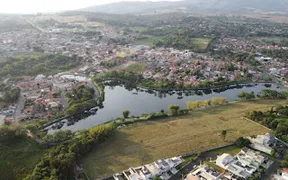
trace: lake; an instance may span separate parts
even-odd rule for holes
[[[70,130],[74,131],[82,129],[87,129],[89,128],[119,117],[122,117],[122,110],[129,110],[131,115],[138,116],[144,114],[142,113],[158,112],[163,109],[163,110],[167,111],[170,104],[177,104],[181,106],[181,108],[186,108],[186,101],[205,100],[211,99],[214,97],[225,97],[229,100],[237,100],[237,94],[243,91],[249,92],[253,90],[256,94],[262,90],[268,88],[263,85],[265,84],[257,84],[257,85],[250,87],[245,86],[240,88],[229,89],[223,92],[210,92],[210,94],[201,93],[204,91],[200,91],[196,94],[192,90],[190,93],[186,92],[186,96],[184,92],[181,100],[176,92],[168,94],[162,94],[158,92],[144,92],[136,91],[136,89],[130,90],[125,89],[124,86],[114,86],[116,87],[105,86],[105,100],[103,104],[104,108],[98,110],[97,113],[81,120],[72,125],[69,126],[65,123],[61,130]],[[279,89],[276,85],[272,84],[272,85],[269,89],[270,89],[279,91],[284,89]],[[52,128],[49,132],[53,132]]]

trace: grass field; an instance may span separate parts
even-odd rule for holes
[[[134,44],[139,45],[144,45],[151,46],[155,45],[153,43],[158,40],[161,40],[162,37],[160,35],[159,37],[153,36],[148,36],[147,38],[143,39],[141,39],[134,41]]]
[[[94,178],[102,177],[108,175],[133,167],[149,163],[161,158],[170,157],[189,153],[197,151],[204,151],[210,148],[234,142],[238,137],[245,136],[263,134],[270,130],[253,122],[241,119],[247,111],[254,110],[267,110],[272,106],[285,103],[285,101],[276,101],[260,100],[252,102],[240,102],[207,109],[200,111],[196,111],[186,116],[178,117],[171,117],[160,120],[154,121],[141,122],[125,128],[116,131],[114,136],[105,142],[94,147],[93,151],[86,156],[81,163],[89,177]],[[218,134],[223,129],[227,130],[227,134],[225,142]],[[230,153],[234,154],[239,149],[232,148]]]
[[[126,70],[134,73],[137,74],[144,72],[144,71],[147,66],[148,65],[144,63],[140,63],[134,62],[132,63],[130,63],[127,67],[123,68]]]
[[[31,173],[35,166],[40,160],[44,152],[43,150],[39,148],[37,143],[32,140],[26,139],[16,139],[11,141],[11,138],[9,142],[2,143],[4,142],[2,141],[1,140],[0,149],[0,172],[1,176],[0,179],[19,180],[24,178],[30,173]]]
[[[193,38],[193,41],[196,46],[201,50],[205,50],[211,41],[213,39],[207,38]]]

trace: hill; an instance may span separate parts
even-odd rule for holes
[[[159,2],[139,2],[135,1],[127,2],[121,2],[98,6],[93,6],[82,9],[80,11],[96,12],[100,12],[122,14],[129,14],[150,12],[164,10],[183,10],[191,12],[208,12],[231,13],[252,13],[261,11],[268,12],[282,12],[288,13],[288,0],[236,0],[230,1],[232,0],[206,0],[202,1],[198,0],[184,0],[186,1],[172,2],[165,1]]]

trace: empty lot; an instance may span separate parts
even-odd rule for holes
[[[171,157],[197,151],[203,151],[213,147],[223,145],[235,141],[238,137],[263,134],[270,130],[252,122],[242,119],[246,112],[250,110],[267,110],[276,105],[285,103],[285,101],[276,101],[260,100],[252,102],[240,102],[193,112],[188,115],[175,118],[171,117],[160,120],[143,122],[134,124],[116,131],[114,136],[105,142],[95,146],[93,150],[81,162],[88,176],[92,178],[96,178],[105,176],[133,167],[149,163],[161,158]],[[221,130],[227,130],[227,135],[225,141],[218,135]]]

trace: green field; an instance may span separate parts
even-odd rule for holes
[[[211,41],[213,39],[207,38],[193,38],[193,41],[196,46],[201,50],[206,50],[206,49]]]
[[[234,156],[240,152],[241,150],[241,148],[235,145],[231,145],[233,146],[230,146],[218,149],[211,151],[210,152],[214,153],[216,155],[220,155],[224,153],[227,153],[233,156]]]
[[[148,36],[147,38],[141,39],[134,41],[134,44],[138,45],[142,45],[153,46],[155,41],[163,39],[162,38],[160,35],[159,37],[153,36]]]
[[[1,138],[0,151],[0,171],[1,177],[0,179],[15,180],[19,180],[24,178],[29,174],[31,173],[35,166],[40,160],[43,154],[44,154],[44,150],[40,149],[35,141],[21,138],[22,139],[17,139],[13,140],[9,139],[9,142],[3,142]]]
[[[268,110],[272,106],[285,103],[285,101],[259,100],[252,102],[241,102],[215,107],[200,111],[195,111],[188,115],[179,117],[171,117],[160,120],[143,122],[131,125],[116,131],[114,136],[103,143],[99,144],[83,159],[81,163],[89,177],[94,179],[95,178],[106,176],[133,167],[149,163],[161,158],[171,157],[198,151],[204,151],[211,148],[233,142],[238,138],[242,136],[247,136],[263,134],[270,130],[256,123],[242,119],[246,112],[252,110]],[[223,130],[228,130],[225,142],[218,134]],[[239,149],[231,148],[230,153],[235,154]]]
[[[124,69],[131,72],[132,72],[136,74],[144,72],[144,71],[147,66],[147,64],[143,63],[133,63],[131,64]]]

